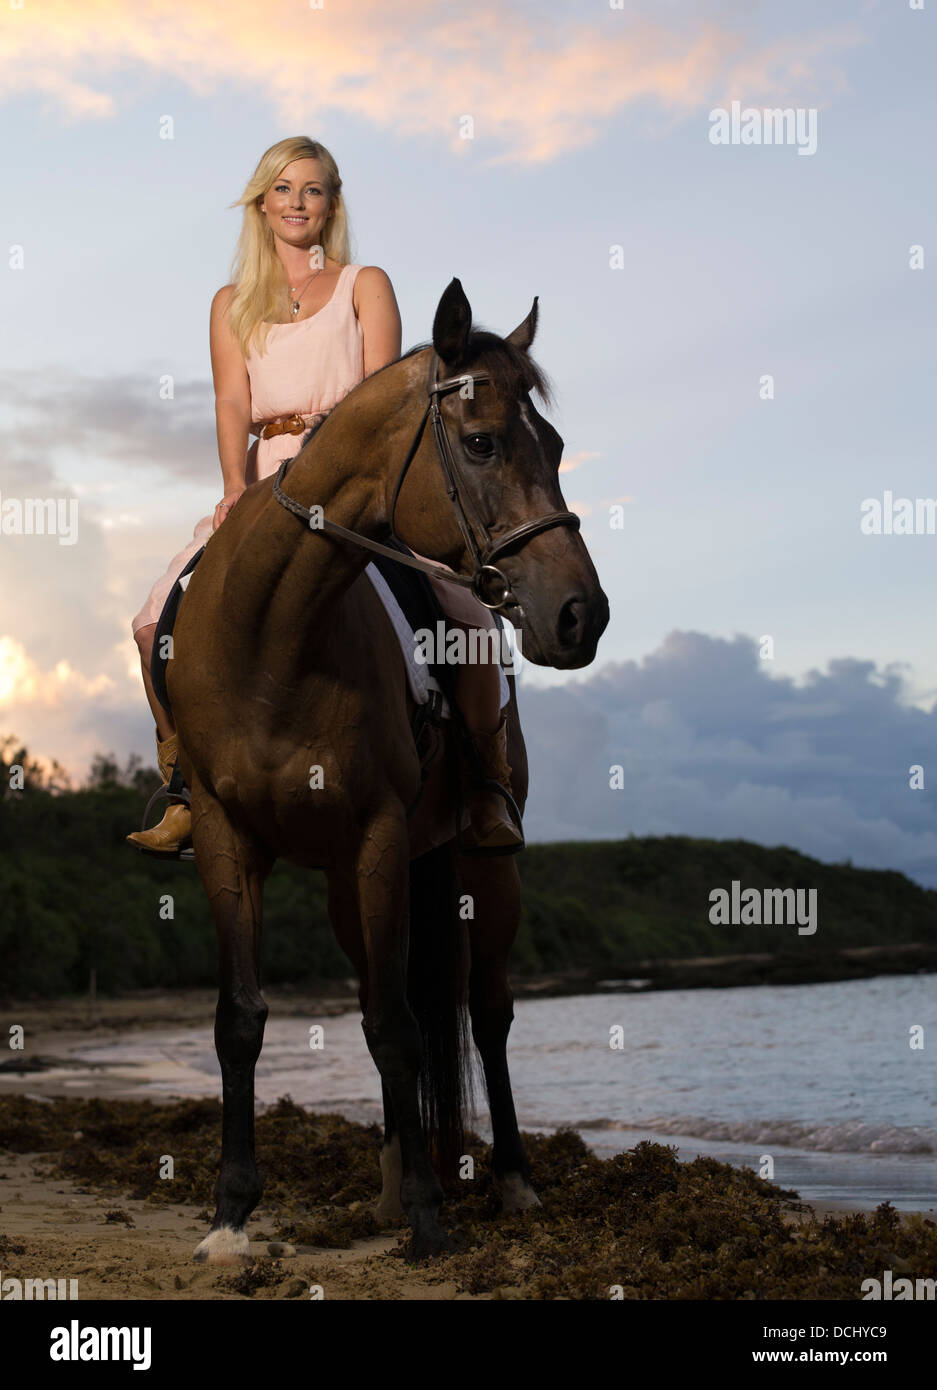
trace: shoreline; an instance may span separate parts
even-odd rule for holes
[[[19,1098],[51,1107],[52,1100],[94,1100],[104,1105],[142,1100],[157,1104],[202,1100],[213,1102],[221,1095],[212,1042],[215,991],[194,989],[180,993],[149,991],[98,1002],[63,1000],[49,1006],[34,1002],[9,1012],[3,1022],[24,1028],[24,1050],[0,1057],[0,1100]],[[878,1153],[868,1144],[840,1146],[821,1133],[817,1143],[798,1134],[763,1136],[763,1125],[742,1129],[698,1123],[693,1115],[674,1115],[666,1122],[619,1119],[615,1122],[580,1113],[574,1105],[548,1117],[536,1104],[520,1117],[525,1128],[551,1134],[570,1124],[593,1153],[606,1159],[644,1142],[675,1147],[682,1162],[700,1153],[736,1167],[752,1167],[767,1144],[786,1186],[798,1189],[804,1201],[837,1210],[870,1212],[886,1199],[899,1210],[933,1215],[937,1202],[929,1173],[921,1167],[929,1156],[897,1143]],[[358,1004],[350,985],[327,997],[273,987],[267,991],[273,1023],[281,1030],[269,1039],[276,1059],[286,1056],[285,1074],[279,1065],[258,1079],[257,1114],[276,1107],[280,1097],[290,1095],[312,1115],[341,1115],[349,1124],[381,1123],[380,1094],[347,1085],[308,1089],[293,1075],[283,1041],[299,1018],[303,1034],[311,1019],[341,1027],[342,1047],[356,1047]],[[470,1123],[487,1142],[491,1135],[484,1102]],[[579,1008],[593,1008],[589,995]]]
[[[885,946],[843,947],[821,955],[814,952],[806,957],[791,951],[677,958],[649,958],[635,960],[618,969],[590,967],[557,975],[511,979],[517,998],[584,993],[621,992],[651,992],[700,988],[725,989],[763,985],[789,985],[843,982],[885,975],[937,973],[937,947],[922,942]]]
[[[511,977],[511,987],[517,1000],[607,993],[643,993],[700,988],[729,989],[763,984],[784,985],[844,982],[884,975],[937,973],[937,946],[912,942],[904,945],[842,948],[825,956],[806,959],[787,952],[676,958],[646,958],[628,962],[617,968],[590,966],[563,972]],[[174,990],[152,989],[129,991],[113,996],[63,996],[44,999],[0,998],[0,1016],[8,1026],[17,1023],[36,1036],[55,1029],[57,1037],[101,1032],[105,1038],[109,1029],[148,1028],[213,1019],[217,995],[215,988],[188,987]],[[301,987],[279,983],[263,986],[270,1007],[284,1017],[314,1013],[326,1016],[358,1009],[357,980],[317,980]]]

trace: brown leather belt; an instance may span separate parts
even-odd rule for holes
[[[259,429],[260,438],[267,439],[284,434],[298,434],[308,429],[313,421],[320,417],[316,415],[304,416],[296,414],[289,417],[263,422],[255,422],[255,429]]]

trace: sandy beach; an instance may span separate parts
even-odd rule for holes
[[[263,1219],[252,1221],[254,1269],[241,1271],[195,1265],[191,1253],[207,1229],[204,1211],[193,1204],[155,1205],[123,1195],[118,1199],[51,1175],[54,1165],[45,1154],[3,1155],[0,1176],[0,1269],[3,1277],[76,1278],[78,1299],[205,1300],[258,1298],[285,1299],[316,1297],[371,1300],[483,1300],[526,1297],[520,1284],[502,1284],[490,1292],[471,1293],[434,1266],[414,1266],[392,1256],[404,1237],[403,1228],[354,1241],[349,1251],[296,1247],[296,1254],[280,1254],[278,1244],[267,1239]],[[794,1226],[828,1214],[843,1215],[848,1209],[836,1203],[784,1214]]]
[[[54,1174],[55,1162],[45,1153],[4,1153],[0,1134],[0,1266],[3,1276],[77,1278],[79,1299],[168,1299],[309,1298],[317,1285],[323,1297],[445,1299],[493,1296],[459,1293],[454,1281],[386,1256],[401,1243],[403,1229],[356,1240],[350,1250],[297,1250],[297,1254],[270,1256],[262,1219],[252,1222],[253,1275],[240,1291],[243,1272],[195,1265],[191,1254],[207,1228],[204,1207],[193,1203],[157,1204],[121,1194],[120,1200]],[[140,1084],[137,1077],[102,1067],[92,1079],[76,1078],[68,1055],[72,1048],[110,1042],[117,1031],[153,1029],[170,1024],[203,1023],[213,1017],[216,992],[194,990],[179,994],[142,994],[116,1000],[47,1002],[9,1007],[5,1015],[23,1027],[29,1044],[20,1056],[28,1064],[39,1062],[41,1069],[22,1073],[0,1072],[0,1096],[16,1095],[40,1101],[63,1095],[119,1099]],[[326,1016],[358,1007],[352,990],[338,988],[329,997],[268,990],[267,995],[280,1014]]]
[[[252,1269],[243,1271],[194,1265],[191,1252],[208,1229],[203,1210],[194,1204],[155,1205],[122,1195],[119,1200],[51,1175],[54,1166],[45,1154],[8,1155],[0,1157],[0,1269],[3,1277],[77,1278],[79,1299],[179,1299],[310,1298],[318,1285],[322,1297],[346,1299],[423,1299],[490,1298],[495,1295],[460,1293],[455,1281],[442,1278],[431,1269],[411,1266],[388,1256],[400,1242],[402,1231],[356,1240],[350,1250],[315,1250],[298,1247],[295,1255],[271,1257],[262,1219],[252,1222]]]

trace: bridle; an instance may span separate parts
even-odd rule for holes
[[[441,397],[470,383],[491,381],[488,372],[475,372],[438,380],[439,356],[433,348],[430,353],[427,391],[429,399],[395,484],[388,523],[391,534],[395,539],[394,520],[399,494],[421,441],[428,418],[431,422],[437,455],[447,492],[474,569],[471,576],[457,574],[443,565],[411,556],[321,517],[320,511],[305,507],[283,491],[282,482],[291,460],[283,460],[274,480],[273,493],[278,502],[309,525],[439,579],[470,588],[477,599],[488,609],[514,608],[520,618],[524,616],[506,575],[493,563],[509,551],[557,525],[579,528],[581,519],[570,511],[556,511],[523,523],[502,534],[492,535],[482,518],[458,460],[453,453],[439,403]]]

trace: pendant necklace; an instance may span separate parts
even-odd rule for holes
[[[303,287],[297,298],[291,301],[290,306],[291,313],[295,317],[300,312],[300,302],[302,297],[312,280],[324,269],[320,267],[310,275]],[[296,294],[296,288],[291,286],[288,292],[292,295]]]

